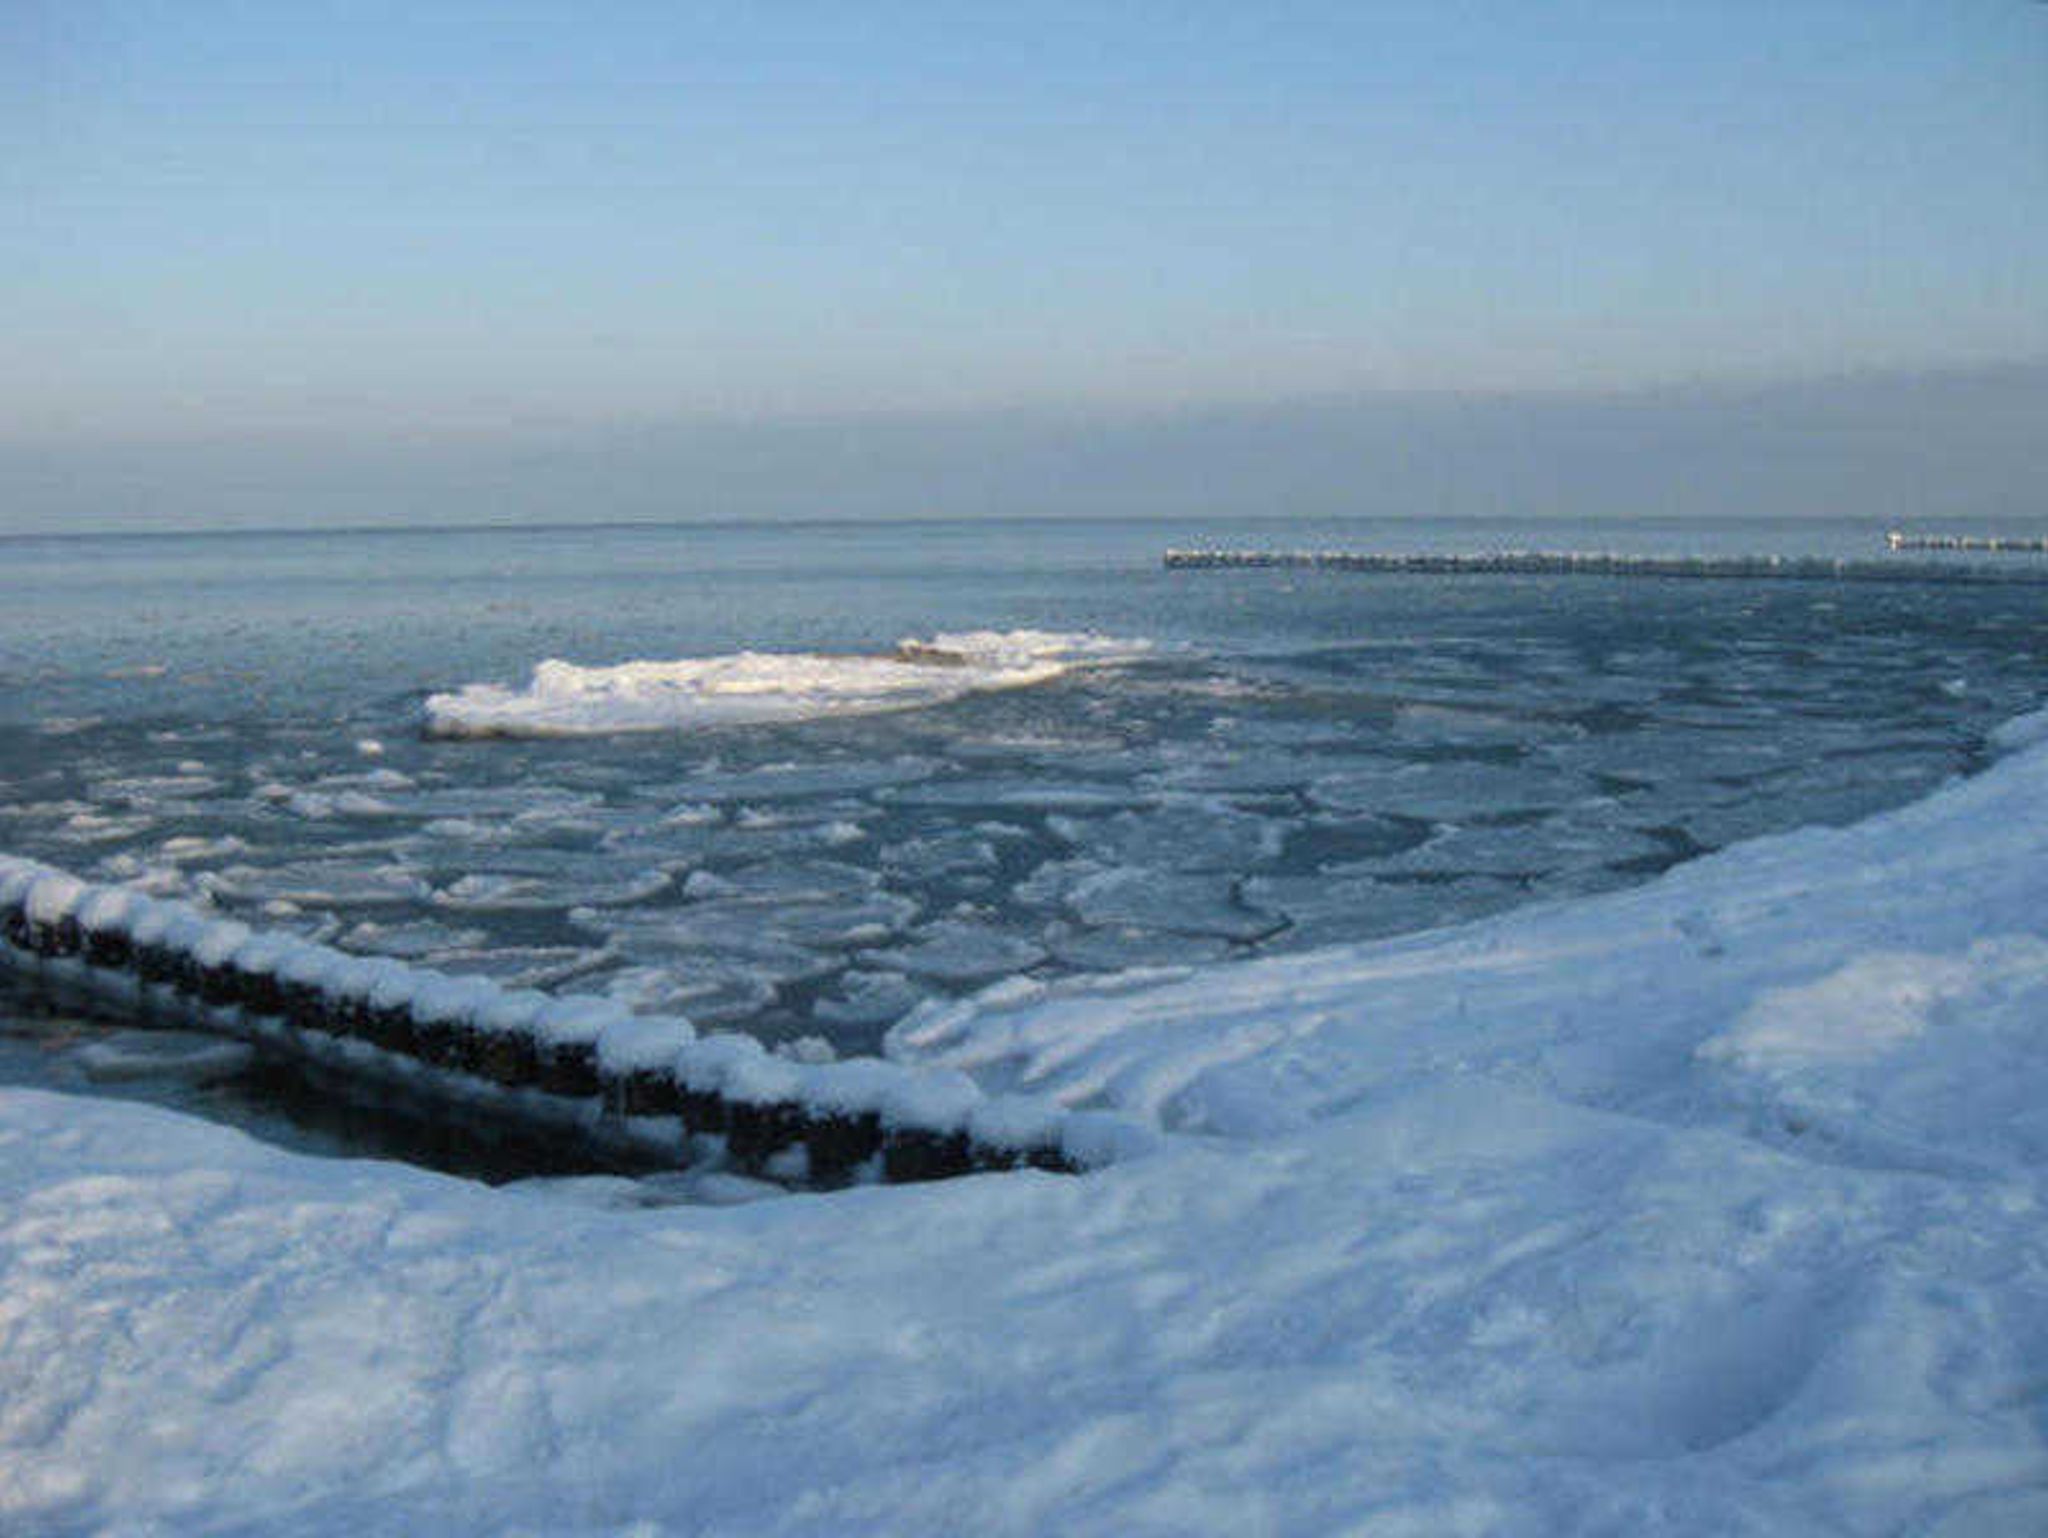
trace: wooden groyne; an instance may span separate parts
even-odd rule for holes
[[[1990,536],[1916,534],[1903,531],[1889,531],[1885,537],[1886,547],[1893,551],[1932,551],[2048,554],[2048,538],[2025,538]]]
[[[1173,570],[1308,568],[1371,574],[1464,576],[1501,575],[1621,577],[1709,580],[1817,580],[1837,582],[1909,582],[1995,585],[2048,583],[2048,567],[1992,568],[1955,563],[1784,556],[1644,556],[1609,553],[1510,551],[1459,554],[1217,549],[1168,549],[1163,564]]]
[[[0,855],[0,964],[58,993],[80,992],[136,1018],[173,1021],[247,1041],[262,1051],[299,1059],[369,1099],[380,1085],[527,1133],[559,1138],[638,1162],[689,1164],[713,1159],[792,1184],[828,1186],[874,1181],[915,1181],[1021,1167],[1073,1173],[1112,1162],[1149,1144],[1142,1128],[1107,1113],[1073,1112],[1036,1097],[985,1095],[963,1075],[867,1058],[820,1064],[791,1062],[742,1035],[701,1036],[681,1017],[635,1015],[605,998],[508,989],[387,959],[353,955],[291,935],[257,930],[186,904],[86,882],[36,862]]]

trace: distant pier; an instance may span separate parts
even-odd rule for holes
[[[1579,576],[1719,580],[1816,580],[1836,582],[1903,582],[1998,585],[2048,585],[2048,566],[1993,568],[1956,563],[1764,555],[1746,556],[1648,556],[1598,552],[1505,551],[1474,553],[1384,553],[1349,551],[1278,551],[1194,548],[1167,550],[1163,565],[1172,570],[1307,568],[1370,574],[1466,576]]]
[[[1893,551],[1937,551],[2048,554],[2048,538],[2017,538],[1958,535],[1937,535],[1915,534],[1903,531],[1889,531],[1885,537],[1887,548]]]

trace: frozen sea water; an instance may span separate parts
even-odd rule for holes
[[[104,1033],[0,999],[0,1076],[64,1084],[98,1100],[0,1088],[0,1260],[10,1348],[0,1355],[0,1506],[10,1531],[957,1531],[963,1511],[1002,1531],[2041,1533],[2048,1302],[2041,1242],[2047,767],[2037,706],[2043,626],[2026,593],[1531,582],[1377,583],[1269,572],[1165,582],[1147,565],[1155,531],[978,528],[841,535],[690,532],[14,547],[0,569],[0,843],[376,951],[574,967],[619,999],[854,1044],[889,1026],[900,1057],[1157,1124],[1154,1151],[1079,1179],[1013,1174],[709,1211],[650,1202],[750,1202],[762,1185],[694,1171],[663,1185],[581,1175],[496,1192],[384,1162],[303,1159],[129,1097],[227,1117],[294,1146],[452,1162],[348,1126],[294,1123],[210,1042]],[[902,634],[994,627],[1151,638],[1144,659],[913,710],[611,740],[443,742],[421,735],[427,693],[530,676],[535,660],[859,650]],[[1508,907],[1475,927],[1305,953],[1317,943],[1426,928]],[[452,907],[435,894],[518,890],[549,900]],[[1920,792],[1982,765],[1988,735],[2024,751],[1933,795]]]
[[[1989,730],[2034,703],[2047,637],[2035,592],[1957,587],[1372,577],[1301,571],[1166,573],[1164,546],[1245,534],[1150,525],[933,523],[841,530],[717,527],[10,540],[0,572],[0,847],[372,951],[532,982],[564,979],[778,1041],[821,1035],[843,1051],[869,1050],[910,1007],[1021,974],[1037,980],[1268,954],[1456,922],[1532,901],[1625,885],[1738,839],[1897,806],[1978,764]],[[1579,530],[1391,525],[1275,529],[1267,543],[1464,548],[1535,544],[1867,555],[1883,531],[1849,522]]]

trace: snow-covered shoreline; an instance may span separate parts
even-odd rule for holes
[[[601,1201],[486,1189],[400,1167],[302,1159],[152,1108],[0,1090],[0,1524],[10,1531],[577,1532],[2036,1533],[2048,1529],[2048,1252],[2041,1171],[2048,1148],[2048,743],[2024,721],[2000,736],[2009,757],[1919,803],[1844,830],[1811,829],[1734,848],[1627,892],[1513,912],[1460,929],[1056,996],[1014,988],[899,1028],[896,1055],[970,1070],[985,1087],[1104,1102],[1178,1132],[1155,1154],[1078,1179],[1026,1172],[717,1209],[608,1210]]]

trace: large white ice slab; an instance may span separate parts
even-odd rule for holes
[[[1147,644],[1092,635],[1020,630],[949,633],[900,643],[890,651],[867,655],[741,652],[722,656],[587,667],[556,659],[540,662],[524,690],[480,682],[427,698],[428,728],[442,736],[575,736],[801,720],[925,707],[979,692],[1045,683],[1079,666],[1126,660],[1145,652]]]

